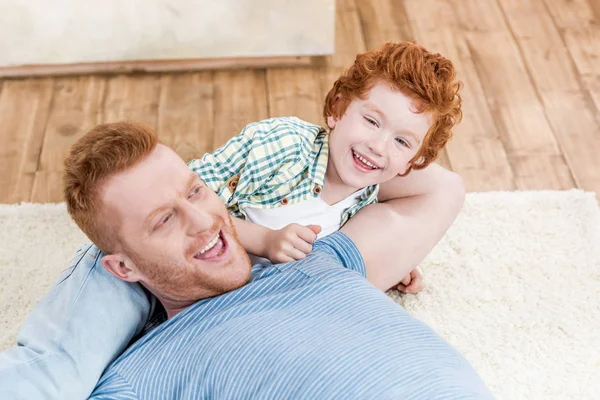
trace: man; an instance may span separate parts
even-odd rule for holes
[[[130,283],[139,282],[160,301],[169,319],[130,346],[103,374],[92,398],[299,398],[332,397],[363,398],[491,398],[472,368],[460,355],[423,324],[415,320],[367,281],[364,276],[389,288],[403,278],[402,268],[390,269],[401,256],[405,269],[420,261],[452,222],[462,201],[460,195],[449,198],[441,194],[456,182],[440,186],[440,169],[425,170],[406,181],[409,197],[365,208],[338,232],[316,243],[312,254],[298,262],[251,268],[247,254],[239,244],[233,224],[221,200],[197,178],[171,149],[158,143],[155,133],[136,124],[118,123],[98,126],[76,143],[67,161],[66,189],[69,212],[85,233],[105,252],[98,268],[98,251],[84,251],[76,261],[77,267],[68,270],[46,302],[60,308],[64,303],[64,319],[45,325],[52,328],[43,339],[27,322],[20,335],[21,344],[35,354],[7,353],[22,368],[0,369],[0,388],[13,397],[54,388],[58,398],[79,398],[107,364],[123,350],[123,337],[132,338],[148,318],[137,314],[132,303],[149,301],[140,288],[132,299]],[[103,298],[85,298],[86,284],[103,286]],[[371,242],[370,229],[386,230],[385,241]],[[54,347],[60,342],[63,353],[44,353],[45,348]],[[76,319],[92,313],[96,316],[84,326]],[[55,358],[60,368],[50,368],[46,358]],[[128,326],[127,332],[119,331],[117,320]],[[21,382],[23,392],[14,389]]]

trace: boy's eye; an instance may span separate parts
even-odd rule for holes
[[[373,119],[369,117],[364,117],[365,120],[370,124],[374,126],[378,127],[378,122]]]
[[[410,148],[410,146],[408,142],[402,138],[396,138],[396,141],[403,146]]]

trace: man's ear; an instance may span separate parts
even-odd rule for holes
[[[327,124],[330,129],[334,129],[336,125],[337,121],[333,116],[329,115],[327,118]]]
[[[117,253],[117,254],[104,255],[101,261],[104,268],[109,272],[121,280],[129,282],[136,282],[140,281],[142,277],[133,263],[127,256]]]

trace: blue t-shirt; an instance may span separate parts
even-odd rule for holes
[[[312,253],[301,261],[283,264],[253,267],[250,281],[243,287],[217,297],[199,301],[153,330],[134,344],[106,370],[92,395],[93,399],[266,399],[385,398],[420,399],[484,399],[492,397],[468,362],[428,327],[414,318],[366,280],[364,262],[354,243],[343,233],[337,232],[316,242]]]

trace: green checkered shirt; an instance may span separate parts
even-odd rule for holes
[[[246,207],[259,208],[274,208],[297,203],[320,195],[323,186],[328,158],[328,133],[321,127],[301,120],[295,117],[280,117],[249,124],[240,133],[214,152],[205,154],[202,158],[189,161],[188,166],[213,190],[220,196],[233,216],[246,219],[246,215],[244,211]],[[371,185],[363,192],[358,203],[344,211],[340,224],[342,225],[359,210],[366,205],[377,202],[378,185]]]

